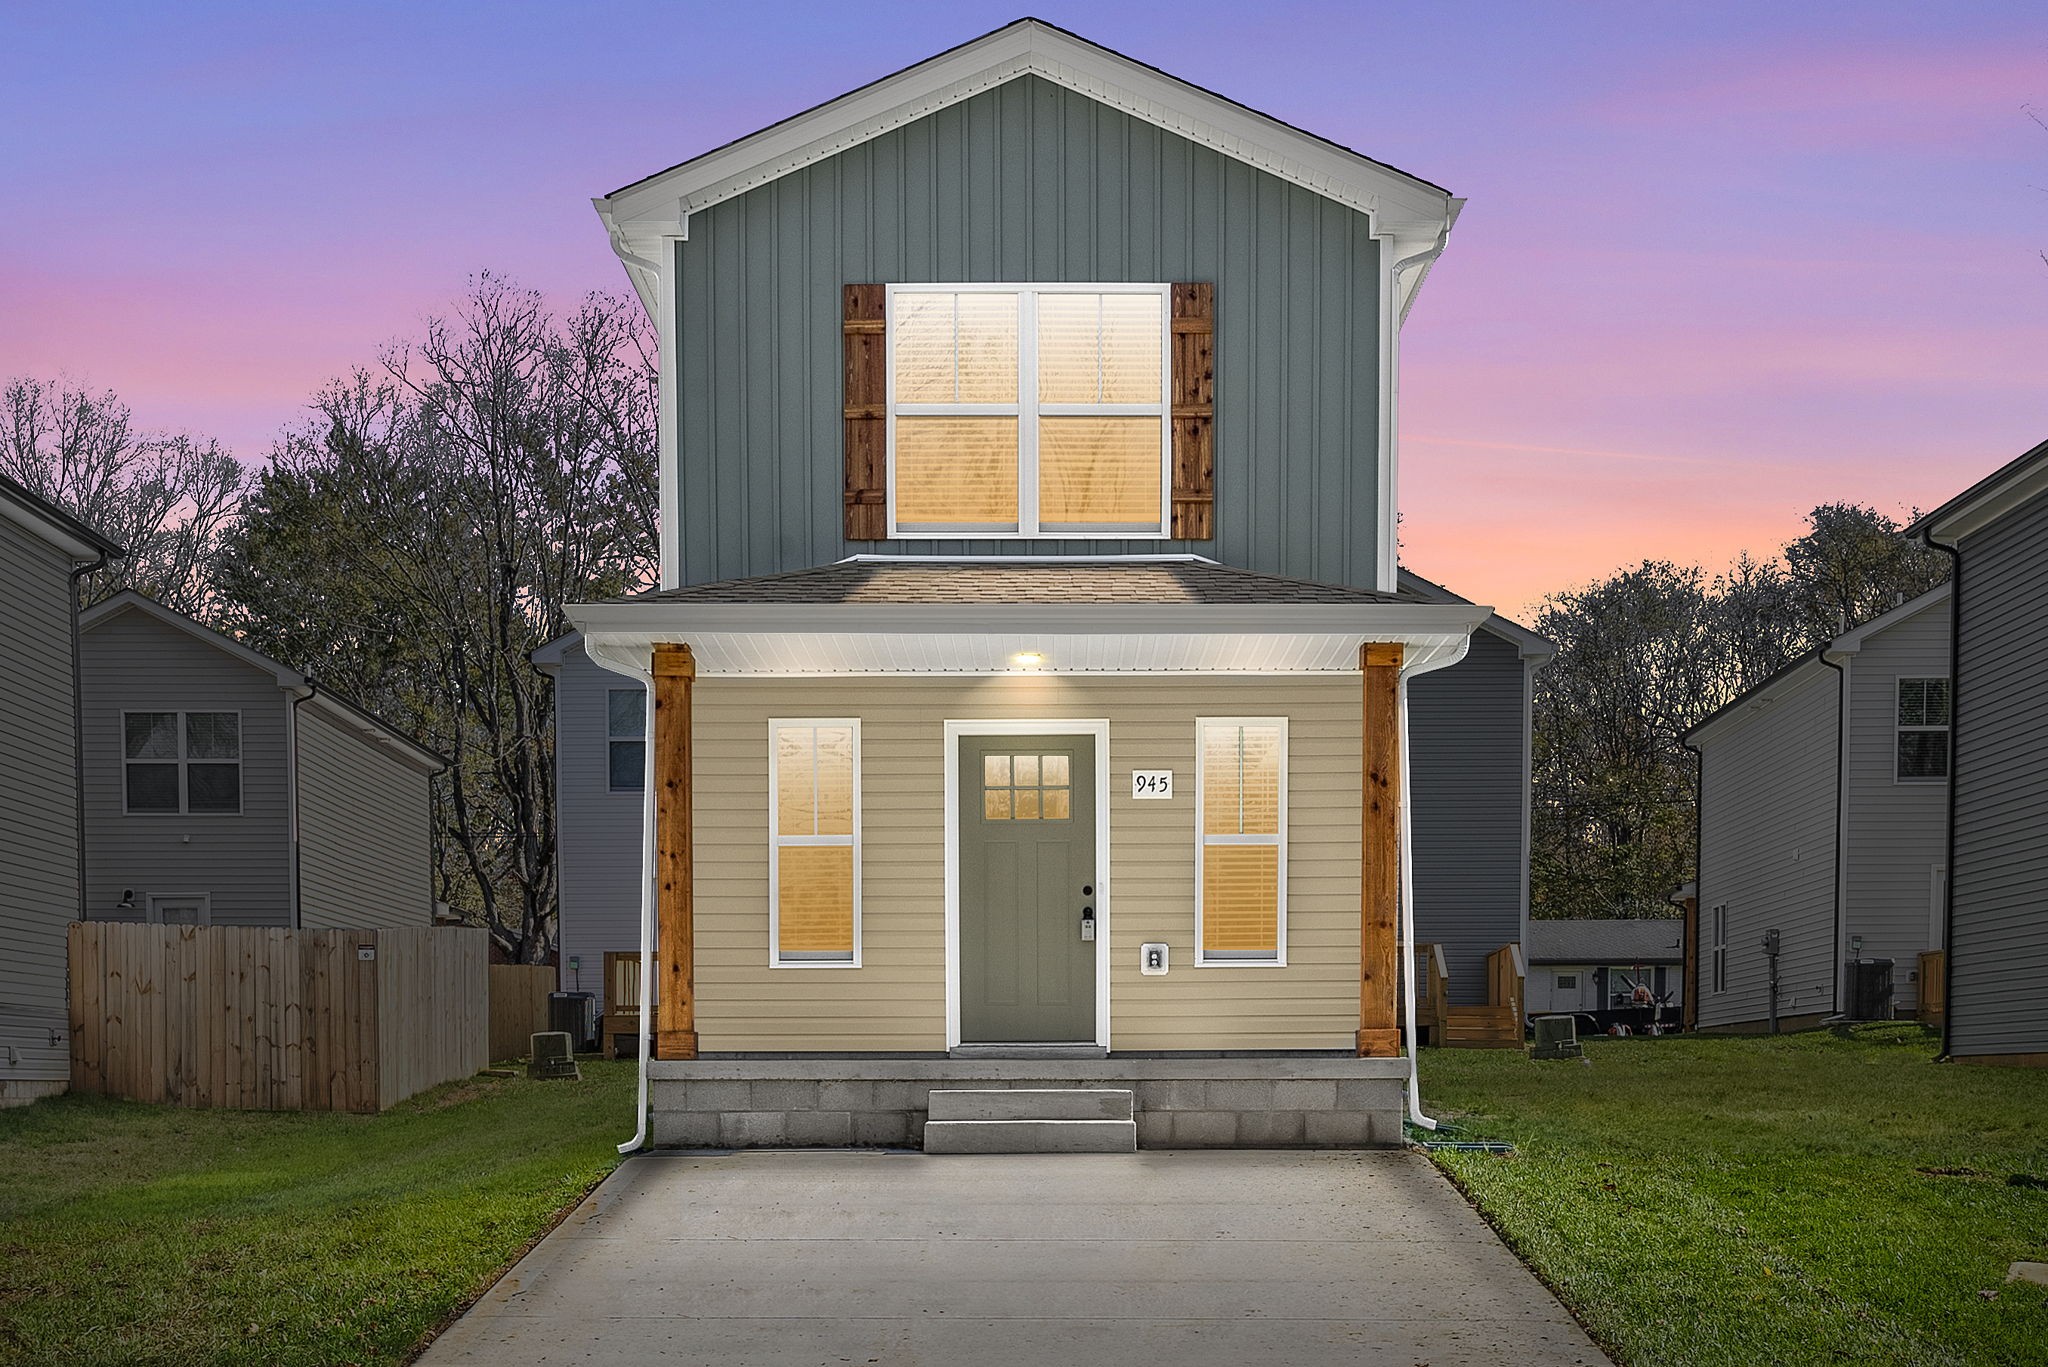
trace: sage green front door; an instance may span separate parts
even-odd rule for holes
[[[962,1043],[1086,1043],[1096,1038],[1096,944],[1092,938],[1097,888],[1095,761],[1093,736],[966,736],[960,742],[959,887],[960,1008]]]

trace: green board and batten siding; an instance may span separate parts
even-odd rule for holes
[[[1191,551],[1251,569],[1371,586],[1378,572],[1379,249],[1365,215],[1036,77],[1021,77],[691,215],[688,240],[675,244],[682,583],[784,571],[864,552],[1077,554]],[[844,538],[841,289],[846,283],[960,281],[1212,281],[1216,289],[1216,539],[1198,542],[1105,540],[850,542]]]

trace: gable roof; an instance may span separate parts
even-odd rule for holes
[[[1555,642],[1495,612],[1480,627],[1515,645],[1522,659],[1546,663],[1557,655],[1558,647]],[[1468,603],[1472,601],[1402,566],[1398,571],[1400,588],[1433,601]]]
[[[1604,965],[1674,964],[1683,962],[1682,936],[1684,921],[1679,917],[1643,919],[1530,920],[1524,938],[1527,960],[1532,963]]]
[[[1794,658],[1764,680],[1746,690],[1690,728],[1680,739],[1689,746],[1704,738],[1710,729],[1726,729],[1723,723],[1744,711],[1760,713],[1806,680],[1812,667],[1824,668],[1861,651],[1871,639],[1948,600],[1951,586],[1945,583]]]
[[[1912,523],[1905,534],[1948,545],[1973,533],[2048,490],[2048,441],[2044,441]]]
[[[25,528],[63,551],[78,563],[94,562],[103,557],[115,559],[126,554],[125,548],[94,528],[36,494],[11,477],[0,473],[0,516]]]
[[[130,588],[89,608],[79,616],[80,634],[88,633],[125,614],[136,613],[212,647],[233,660],[270,675],[283,690],[413,766],[434,773],[450,767],[445,757],[417,742],[349,700],[317,684],[313,679]]]
[[[1445,235],[1463,204],[1442,187],[1168,74],[1042,20],[1026,17],[592,201],[644,302],[651,300],[652,254],[664,238],[686,238],[689,215],[1021,76],[1037,76],[1367,214],[1375,237],[1392,239],[1396,258],[1427,250]],[[1403,284],[1403,311],[1427,268]]]

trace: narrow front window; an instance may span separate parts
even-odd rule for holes
[[[1198,722],[1197,829],[1197,964],[1278,964],[1285,961],[1286,802],[1286,720],[1258,719],[1203,719]]]
[[[771,960],[777,966],[857,966],[859,957],[859,729],[858,720],[781,720],[770,724],[770,900]]]

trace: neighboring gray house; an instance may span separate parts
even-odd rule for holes
[[[429,785],[445,761],[303,675],[130,590],[91,608],[81,617],[86,836],[86,915],[91,919],[248,926],[363,928],[432,924]]]
[[[1770,1014],[1770,958],[1764,948],[1766,931],[1778,931],[1778,1014],[1782,1028],[1810,1026],[1832,1015],[1909,1015],[1918,1007],[1917,954],[1942,947],[1940,915],[1946,876],[1945,829],[1949,768],[1949,586],[1943,585],[1808,653],[1697,725],[1685,739],[1700,755],[1697,1026],[1704,1030],[1765,1028]],[[1890,1001],[1859,994],[1856,981],[1880,959],[1892,960]]]
[[[1626,1008],[1636,1001],[1638,988],[1647,992],[1654,1003],[1666,1006],[1664,1017],[1676,1024],[1683,993],[1683,921],[1677,917],[1656,919],[1531,920],[1524,940],[1529,969],[1525,991],[1526,1009],[1531,1015],[1588,1013]]]
[[[122,553],[119,546],[5,476],[0,476],[0,701],[0,752],[6,756],[6,781],[0,784],[0,1105],[18,1104],[63,1091],[68,1084],[67,925],[81,913],[80,810],[77,775],[74,576]]]
[[[1557,653],[1552,642],[1496,614],[1474,633],[1467,655],[1457,665],[1417,677],[1410,685],[1414,783],[1418,943],[1438,943],[1446,960],[1452,1004],[1487,1004],[1486,956],[1521,939],[1528,916],[1530,713],[1535,672]],[[604,1010],[603,954],[637,948],[644,761],[644,691],[631,681],[590,661],[573,631],[535,652],[532,659],[555,683],[560,979],[563,990],[593,992]],[[1460,603],[1468,601],[1403,568],[1400,587],[1419,598]]]
[[[1918,521],[1912,530],[1955,558],[1954,777],[1952,789],[1945,1049],[1953,1057],[2048,1066],[2048,443],[2041,444]]]

